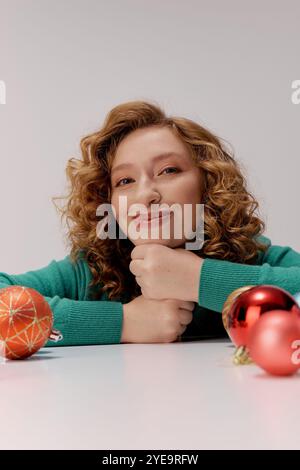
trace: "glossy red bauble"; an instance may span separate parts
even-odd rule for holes
[[[250,285],[246,286],[244,286],[236,289],[229,294],[225,302],[224,303],[222,311],[222,319],[223,325],[225,329],[229,336],[228,325],[228,318],[233,304],[237,297],[254,286]]]
[[[227,313],[227,331],[234,344],[238,347],[243,346],[247,347],[248,343],[248,338],[249,332],[261,315],[272,310],[285,310],[287,315],[299,312],[299,307],[293,296],[283,289],[272,285],[258,285],[248,289],[236,297]]]
[[[284,310],[273,310],[267,312],[258,319],[249,332],[248,343],[248,347],[251,358],[255,363],[269,373],[275,375],[290,375],[296,372],[300,365],[300,314],[296,315],[290,314]]]

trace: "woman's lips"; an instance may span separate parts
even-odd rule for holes
[[[134,220],[136,225],[136,228],[144,227],[148,227],[152,224],[162,223],[164,221],[168,218],[170,214],[168,213],[166,214],[161,214],[157,217],[149,218],[151,219],[146,219],[138,217]]]

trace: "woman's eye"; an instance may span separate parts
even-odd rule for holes
[[[177,168],[175,167],[168,167],[164,169],[163,172],[167,170],[172,169],[174,170],[174,168],[177,172]]]
[[[124,178],[120,180],[116,185],[116,187],[121,185],[120,184],[120,183],[125,180],[130,180],[130,178]]]
[[[124,184],[120,184],[122,181],[131,180],[131,178],[123,178],[116,184],[116,188],[118,186],[124,186]],[[175,167],[168,167],[164,169],[161,173],[165,172],[167,170],[173,170],[177,171],[179,169]]]

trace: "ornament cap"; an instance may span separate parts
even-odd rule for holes
[[[49,340],[54,342],[58,342],[62,340],[63,339],[63,335],[62,334],[59,330],[53,329],[52,329],[49,336]]]

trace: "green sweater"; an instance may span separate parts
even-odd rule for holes
[[[120,343],[123,319],[123,305],[125,296],[115,301],[109,301],[105,292],[99,300],[90,300],[88,285],[92,276],[88,264],[82,256],[76,263],[72,263],[69,255],[60,261],[52,260],[46,267],[21,274],[9,274],[0,272],[0,289],[13,285],[20,285],[33,288],[43,295],[51,307],[54,317],[54,327],[62,332],[63,340],[57,343],[48,341],[45,346],[58,346]],[[261,236],[260,240],[269,245],[267,251],[258,253],[256,264],[248,265],[210,258],[205,258],[202,266],[198,302],[195,306],[193,313],[193,319],[182,336],[182,340],[196,339],[210,337],[226,336],[220,313],[225,300],[232,291],[242,286],[266,284],[278,286],[283,288],[292,294],[300,291],[300,254],[289,247],[272,245],[269,238]]]

